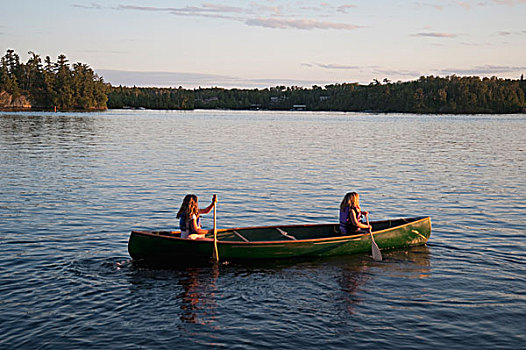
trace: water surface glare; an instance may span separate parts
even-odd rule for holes
[[[0,113],[0,349],[39,349],[74,348],[163,349],[183,348],[296,349],[300,348],[519,349],[526,345],[526,170],[526,115],[441,115],[204,111],[139,111],[117,110],[100,113]],[[346,191],[359,191],[363,208],[370,211],[372,220],[409,216],[432,216],[433,232],[428,246],[382,253],[385,261],[375,263],[369,255],[233,264],[154,268],[133,264],[126,250],[131,229],[177,229],[175,215],[186,192],[198,194],[203,207],[218,193],[218,227],[334,222],[337,217],[339,204]],[[204,227],[211,228],[211,216],[203,217]]]

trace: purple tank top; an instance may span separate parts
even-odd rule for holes
[[[340,210],[340,219],[339,217],[340,229],[341,233],[345,235],[348,234],[347,229],[348,225],[352,225],[352,221],[350,219],[350,207],[346,207],[344,210]],[[354,209],[357,213],[356,212],[357,220],[360,221],[361,217],[361,212],[358,212]]]

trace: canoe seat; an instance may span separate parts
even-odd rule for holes
[[[238,232],[235,230],[231,231],[238,237],[242,239],[244,242],[248,242],[250,241]]]
[[[294,236],[290,235],[285,231],[279,228],[276,228],[277,231],[281,233],[281,234],[287,238],[291,239],[292,240],[296,240],[296,238]]]

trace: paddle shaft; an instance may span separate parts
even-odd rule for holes
[[[219,260],[218,250],[217,243],[217,236],[216,217],[216,202],[214,202],[213,213],[213,224],[214,242],[214,256],[216,261],[218,262]]]

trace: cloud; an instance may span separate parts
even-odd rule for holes
[[[439,74],[444,75],[449,75],[453,74],[460,75],[470,75],[483,76],[499,74],[508,73],[513,73],[522,71],[526,71],[526,66],[508,66],[486,65],[480,66],[475,66],[471,68],[462,68],[444,69],[439,71]]]
[[[431,7],[437,10],[442,11],[444,8],[444,6],[435,4],[430,4],[426,3],[416,2],[415,5],[421,7]]]
[[[277,86],[292,86],[309,87],[313,85],[323,86],[334,82],[329,81],[313,80],[286,79],[273,78],[275,79],[240,79],[239,81],[242,85],[240,86],[265,88]]]
[[[376,74],[383,76],[393,76],[397,77],[401,76],[414,77],[418,77],[422,75],[423,74],[419,71],[411,71],[400,69],[388,69],[380,68],[376,69],[373,69],[371,73]]]
[[[216,12],[237,13],[241,13],[246,11],[242,8],[233,6],[218,5],[216,4],[206,3],[202,5],[202,9],[206,11]]]
[[[267,13],[274,16],[280,16],[283,14],[283,10],[284,10],[282,6],[266,6],[258,4],[258,3],[254,2],[250,3],[250,13],[255,14]]]
[[[236,13],[236,14],[245,12],[242,8],[229,6],[225,6],[210,4],[204,4],[201,6],[169,7],[135,6],[137,5],[119,5],[113,9],[122,10],[132,10],[136,11],[157,12],[165,12],[170,13],[176,15],[192,15],[197,16],[201,15],[220,14],[228,13],[229,14]]]
[[[162,12],[168,12],[189,14],[210,13],[241,13],[245,11],[242,8],[238,7],[217,5],[213,4],[204,4],[201,6],[196,6],[174,7],[159,7],[147,6],[125,5],[119,5],[114,9],[123,10],[153,11]]]
[[[453,2],[458,6],[462,7],[467,10],[470,10],[475,7],[484,7],[492,3],[496,5],[513,6],[517,5],[526,4],[526,0],[497,0],[481,1],[475,2],[477,1],[467,1],[457,0]],[[433,4],[421,2],[415,2],[415,5],[421,7],[431,7],[437,10],[442,11],[447,5]]]
[[[437,38],[454,38],[458,36],[459,35],[451,33],[431,32],[420,32],[420,33],[413,34],[413,36],[430,37]]]
[[[266,88],[279,85],[294,86],[302,86],[323,85],[331,83],[327,81],[309,80],[285,79],[276,78],[272,79],[246,79],[237,77],[222,75],[194,73],[168,72],[141,72],[114,70],[96,69],[98,75],[103,77],[105,81],[110,83],[114,86],[122,85],[127,86],[150,87],[177,87],[181,86],[185,88],[212,87],[237,88]]]
[[[303,63],[302,66],[313,68],[320,68],[330,70],[341,70],[358,71],[367,73],[373,76],[377,75],[386,76],[394,76],[398,77],[400,76],[417,77],[421,75],[421,73],[417,71],[411,71],[400,69],[390,69],[382,67],[376,66],[370,66],[348,65],[331,64],[315,63]]]
[[[468,68],[458,68],[440,69],[434,70],[430,69],[424,72],[413,70],[390,68],[372,65],[368,66],[330,64],[320,63],[303,63],[302,66],[313,68],[318,68],[330,70],[347,70],[355,74],[372,77],[381,78],[387,77],[394,80],[399,78],[408,79],[415,79],[423,75],[429,74],[433,74],[441,76],[455,75],[462,76],[515,76],[519,76],[521,72],[526,72],[526,66],[513,66],[489,65],[481,65]]]
[[[472,3],[471,3],[464,1],[456,1],[457,4],[462,7],[466,9],[470,9],[472,7]]]
[[[298,12],[301,8],[284,8],[280,6],[265,6],[252,2],[247,7],[243,7],[220,5],[212,3],[205,3],[198,6],[166,7],[142,6],[122,4],[111,7],[105,7],[95,3],[88,5],[73,4],[74,7],[85,9],[93,9],[97,10],[108,9],[123,11],[136,11],[166,13],[178,16],[189,16],[215,18],[237,21],[250,26],[255,26],[267,28],[292,29],[310,30],[317,29],[350,30],[354,30],[363,27],[358,25],[328,21],[320,21],[316,19],[308,18],[301,18]],[[318,7],[311,8],[309,11],[317,14],[322,10],[329,9],[332,13],[340,12],[344,12],[348,9],[356,6],[352,5],[342,5],[335,8],[328,4],[321,3]],[[288,17],[282,17],[283,12],[286,12]]]
[[[118,5],[118,6],[113,9],[122,10],[127,10],[146,11],[155,11],[153,12],[169,11],[178,10],[174,8],[160,8],[148,6],[125,5]]]
[[[470,47],[485,47],[492,46],[493,44],[489,42],[474,42],[468,41],[466,42],[460,42],[460,45]]]
[[[501,5],[513,6],[517,4],[518,5],[522,4],[526,4],[526,0],[493,0],[494,3]]]
[[[71,6],[84,9],[102,9],[102,6],[100,4],[96,3],[91,3],[90,5],[74,4]]]
[[[356,8],[356,5],[352,5],[346,4],[348,5],[342,5],[337,7],[336,11],[343,13],[347,13],[347,10],[354,8]]]
[[[153,87],[164,87],[193,86],[197,85],[211,86],[218,82],[229,82],[237,79],[236,78],[227,76],[220,75],[193,73],[167,72],[143,72],[131,71],[113,70],[97,69],[98,76],[103,76],[105,81],[110,83],[115,86],[121,85],[128,86]]]
[[[330,64],[312,63],[302,63],[302,66],[311,67],[315,67],[332,70],[351,70],[360,69],[363,68],[359,66],[345,65]]]
[[[257,26],[269,28],[273,28],[286,29],[290,28],[306,30],[317,29],[326,29],[349,30],[353,30],[357,29],[362,28],[361,26],[343,23],[329,22],[320,21],[312,19],[277,18],[255,18],[253,19],[249,19],[245,21],[246,24],[252,26]]]

